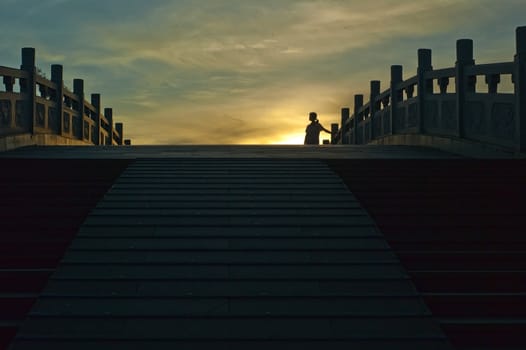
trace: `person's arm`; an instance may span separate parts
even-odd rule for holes
[[[328,133],[333,133],[329,130],[328,130],[325,128],[320,124],[319,124],[322,130]]]

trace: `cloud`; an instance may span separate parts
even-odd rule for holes
[[[0,6],[8,5],[13,15],[0,23],[0,31],[14,33],[0,43],[0,52],[19,52],[19,45],[36,47],[39,67],[55,62],[64,64],[67,83],[74,78],[84,78],[87,92],[102,92],[104,103],[114,106],[116,118],[124,121],[127,135],[137,143],[249,143],[283,139],[284,135],[303,132],[309,111],[316,110],[325,125],[338,121],[340,108],[351,105],[353,93],[368,93],[369,79],[381,79],[384,88],[388,80],[389,65],[403,62],[408,75],[414,74],[417,48],[422,47],[434,48],[434,66],[451,66],[454,61],[454,40],[465,35],[485,36],[482,44],[494,49],[482,49],[484,57],[502,60],[505,44],[502,35],[513,41],[512,27],[521,21],[521,0],[500,2],[463,0],[420,1],[384,0],[377,1],[299,0],[231,0],[227,1],[163,0],[122,0],[102,1],[58,0],[45,2],[33,0],[0,0]],[[13,62],[13,55],[0,54],[0,58]],[[508,18],[505,29],[501,29],[503,18]]]
[[[223,69],[243,72],[270,71],[295,62],[365,47],[395,37],[400,41],[405,37],[423,36],[450,27],[452,15],[470,7],[470,1],[456,1],[453,7],[451,1],[431,2],[404,2],[383,1],[366,4],[359,2],[325,1],[294,1],[278,4],[274,10],[267,3],[261,4],[250,1],[213,2],[198,6],[169,2],[144,14],[140,26],[133,20],[99,25],[88,29],[91,33],[107,51],[112,52],[109,62],[128,64],[140,59],[157,61],[179,68],[212,70]],[[301,53],[301,55],[290,55],[290,53]]]

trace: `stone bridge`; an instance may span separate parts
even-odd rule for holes
[[[474,158],[423,147],[330,145],[318,147],[298,146],[156,146],[26,147],[0,154],[0,192],[2,200],[0,246],[0,348],[9,349],[269,349],[522,349],[526,347],[526,241],[524,230],[526,160],[480,153]]]
[[[369,100],[365,103],[363,94],[354,95],[354,113],[350,114],[350,108],[341,108],[341,126],[334,124],[332,128],[335,136],[331,143],[346,144],[401,144],[434,147],[457,152],[467,152],[476,149],[495,150],[521,153],[526,151],[526,27],[517,27],[516,32],[516,52],[512,61],[487,64],[475,64],[473,52],[473,41],[469,39],[459,39],[456,44],[456,61],[454,67],[433,69],[431,49],[418,49],[418,63],[416,75],[403,80],[403,70],[401,65],[391,65],[391,79],[387,89],[381,92],[379,80],[371,80]]]
[[[420,49],[417,75],[403,81],[401,66],[392,66],[390,87],[381,93],[379,81],[372,81],[369,103],[357,94],[353,114],[344,107],[340,126],[335,125],[332,146],[124,146],[122,127],[113,128],[112,113],[100,114],[100,96],[94,95],[90,104],[84,100],[81,80],[70,93],[63,85],[60,66],[52,68],[52,81],[45,81],[34,69],[34,51],[25,49],[21,71],[0,67],[6,91],[0,93],[0,138],[8,151],[0,153],[0,349],[213,349],[444,349],[526,349],[526,237],[524,233],[526,159],[526,27],[517,28],[517,50],[513,62],[475,65],[471,40],[458,40],[456,67],[432,70],[430,50]],[[500,75],[512,76],[513,93],[499,92]],[[478,75],[484,76],[488,91],[475,90]],[[21,141],[16,130],[23,130],[30,142]],[[23,91],[11,91],[16,78]],[[455,78],[455,91],[450,91],[449,78]],[[97,146],[65,146],[78,142]],[[55,139],[64,146],[48,146]]]
[[[0,84],[0,152],[21,147],[33,145],[116,145],[129,144],[130,140],[124,140],[122,123],[113,123],[113,108],[102,108],[101,97],[100,93],[92,93],[90,101],[85,100],[84,79],[73,79],[73,92],[65,84],[63,78],[63,66],[58,64],[51,65],[51,80],[47,79],[44,73],[36,65],[36,53],[34,48],[22,48],[22,63],[19,69],[0,66],[0,75],[3,84]]]

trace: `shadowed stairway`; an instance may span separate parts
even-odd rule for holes
[[[526,209],[526,160],[481,160],[465,159],[456,160],[327,160],[328,164],[340,175],[351,190],[370,213],[391,246],[396,252],[436,318],[457,349],[526,349],[526,238],[524,224]]]
[[[0,349],[5,348],[16,332],[20,324],[47,282],[48,277],[55,269],[83,220],[129,162],[125,160],[67,160],[1,159],[0,184],[0,222]]]
[[[99,149],[88,148],[48,147],[12,151],[2,155],[2,244],[0,336],[5,347],[28,311],[28,319],[17,339],[15,349],[104,347],[128,349],[173,347],[208,348],[211,344],[242,348],[347,348],[352,344],[367,349],[447,348],[446,339],[434,324],[439,325],[458,350],[524,349],[526,277],[524,267],[526,243],[523,227],[526,165],[523,160],[469,160],[419,148],[374,147],[324,148],[246,147],[151,147]],[[317,159],[322,159],[343,178],[353,194]],[[102,200],[98,201],[126,165],[131,164]],[[382,236],[361,206],[368,211],[381,231]]]
[[[139,159],[127,168],[87,218],[16,337],[12,349],[209,349],[213,347],[236,349],[349,349],[449,349],[447,341],[398,261],[369,218],[339,178],[320,161],[288,159]]]

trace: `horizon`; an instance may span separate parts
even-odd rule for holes
[[[385,0],[364,4],[357,2],[299,0],[285,3],[277,1],[216,1],[197,5],[191,1],[182,1],[175,4],[167,0],[157,0],[146,3],[137,1],[85,2],[73,0],[55,0],[44,3],[28,0],[0,0],[4,13],[11,13],[0,25],[4,33],[10,33],[0,44],[0,66],[19,67],[21,47],[35,47],[37,66],[49,77],[50,64],[63,64],[65,85],[72,86],[73,78],[84,79],[86,93],[101,93],[103,107],[113,107],[116,120],[124,123],[126,136],[135,144],[302,144],[309,112],[316,111],[322,124],[329,129],[331,123],[339,123],[341,107],[352,107],[353,94],[369,94],[369,80],[381,80],[381,91],[388,87],[390,65],[404,65],[404,79],[415,74],[418,48],[433,49],[433,68],[452,67],[455,61],[455,41],[461,38],[474,39],[474,56],[477,63],[512,61],[515,50],[515,28],[525,24],[520,14],[525,1],[512,0],[501,3],[481,0],[475,9],[471,0],[418,2]]]

